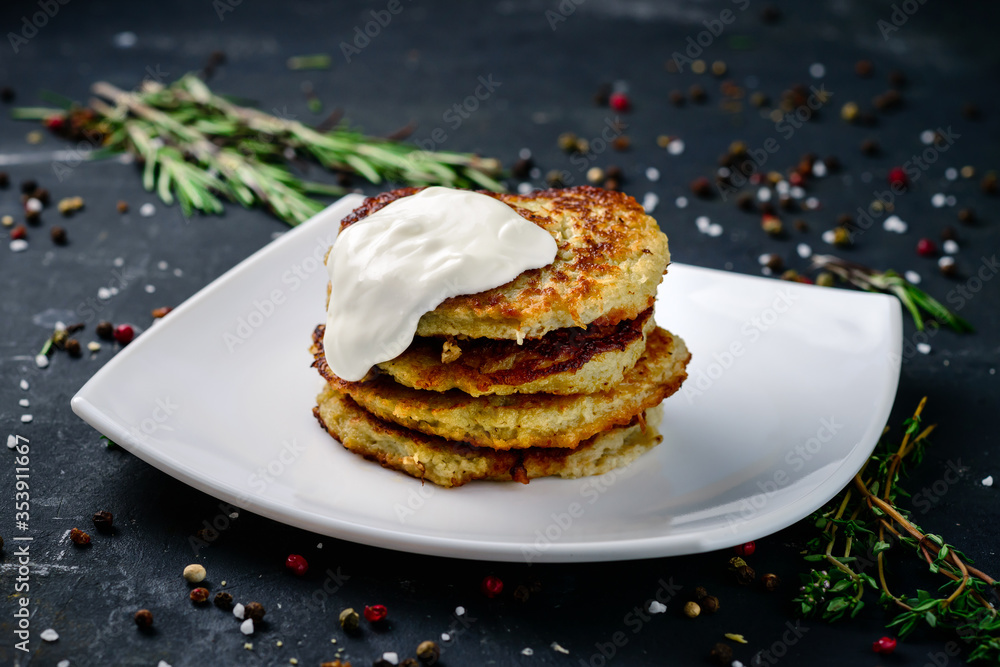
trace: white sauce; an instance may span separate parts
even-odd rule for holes
[[[324,342],[327,364],[336,375],[347,381],[360,381],[373,365],[398,357],[412,342],[421,316],[452,296],[473,294],[504,285],[526,270],[544,267],[554,261],[558,245],[549,233],[518,215],[511,207],[491,197],[469,191],[432,186],[416,194],[398,199],[344,230],[334,244],[327,261],[331,290]]]

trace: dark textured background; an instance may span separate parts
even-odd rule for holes
[[[229,56],[211,85],[314,123],[299,86],[309,79],[328,109],[338,106],[370,133],[387,133],[415,120],[419,140],[444,123],[441,114],[473,91],[481,74],[502,82],[496,93],[441,145],[448,150],[480,151],[512,164],[522,146],[531,148],[540,167],[580,174],[555,144],[562,131],[597,137],[611,113],[591,101],[600,83],[626,80],[636,109],[625,117],[633,150],[600,155],[594,165],[620,164],[627,174],[624,189],[638,198],[651,191],[662,199],[657,213],[677,261],[756,274],[760,252],[780,252],[791,267],[806,268],[793,249],[800,239],[821,250],[820,234],[842,213],[867,204],[890,168],[922,149],[921,130],[951,126],[962,138],[896,204],[911,232],[900,236],[874,228],[844,255],[875,267],[918,270],[929,292],[943,298],[999,249],[997,200],[979,193],[978,176],[999,164],[997,4],[929,1],[886,40],[876,22],[891,19],[891,3],[844,0],[784,4],[782,21],[766,26],[756,1],[705,51],[707,60],[724,59],[741,86],[752,76],[773,100],[792,83],[810,83],[809,64],[824,62],[831,105],[786,142],[768,166],[784,171],[805,151],[838,155],[846,170],[814,185],[824,208],[803,215],[811,230],[779,241],[766,238],[753,217],[717,200],[677,210],[672,203],[694,176],[707,175],[734,138],[759,147],[776,129],[754,109],[724,111],[715,78],[665,72],[664,61],[731,2],[585,1],[553,33],[544,14],[557,2],[411,3],[348,66],[336,47],[385,3],[243,2],[219,16],[211,0],[123,4],[72,0],[15,55],[5,37],[0,45],[0,84],[16,88],[18,104],[39,104],[43,88],[84,100],[90,83],[101,78],[130,89],[152,70],[170,78],[201,67],[213,49]],[[113,353],[108,345],[93,359],[54,358],[51,368],[38,370],[32,360],[56,320],[76,321],[72,311],[111,279],[115,257],[139,277],[107,304],[99,317],[147,325],[151,308],[182,302],[285,228],[264,213],[230,206],[224,217],[184,220],[177,208],[158,203],[155,217],[140,218],[137,207],[149,200],[134,168],[113,163],[79,165],[60,182],[46,161],[5,167],[14,183],[0,194],[0,213],[17,213],[18,182],[33,177],[59,197],[82,195],[87,209],[66,223],[71,244],[53,247],[46,231],[59,217],[49,209],[24,254],[1,249],[0,417],[4,432],[30,437],[32,449],[32,641],[30,654],[14,652],[10,596],[0,617],[0,664],[144,665],[289,664],[315,665],[334,656],[333,637],[356,666],[368,664],[386,649],[410,656],[418,641],[452,631],[444,665],[605,664],[596,647],[623,629],[630,640],[608,664],[705,664],[707,649],[727,631],[750,638],[735,654],[745,663],[780,639],[792,615],[801,524],[759,541],[754,567],[782,575],[787,585],[775,595],[735,585],[725,569],[729,552],[623,563],[526,566],[459,561],[378,550],[305,533],[244,512],[196,559],[207,566],[214,593],[222,579],[238,600],[260,600],[269,612],[250,653],[231,615],[189,604],[180,570],[195,559],[188,537],[219,514],[218,503],[121,451],[106,451],[96,432],[71,413],[68,400]],[[988,572],[997,571],[997,490],[979,484],[986,475],[1000,476],[996,460],[998,282],[992,280],[961,311],[979,332],[965,337],[942,331],[931,340],[933,352],[906,358],[891,424],[898,426],[924,394],[930,396],[927,417],[941,424],[925,462],[906,483],[913,492],[942,479],[951,463],[967,470],[918,520],[929,531],[943,533]],[[924,665],[943,649],[946,637],[915,637],[884,662],[869,649],[887,618],[873,605],[852,622],[832,626],[810,621],[783,661],[788,664]],[[913,250],[921,235],[936,239],[958,210],[929,205],[934,192],[952,194],[979,213],[980,224],[960,228],[959,278],[948,280]],[[671,579],[687,588],[704,584],[723,601],[720,613],[689,621],[676,604],[633,634],[626,615]],[[909,76],[905,106],[869,129],[841,123],[838,108],[850,98],[868,106],[894,67]],[[0,474],[0,535],[8,539],[0,568],[4,596],[14,593],[13,471]],[[383,630],[347,639],[335,622],[341,607],[386,603],[392,620]],[[37,147],[24,139],[31,125],[0,119],[0,153],[6,155],[68,148],[50,135]],[[117,532],[79,550],[64,535],[101,508],[115,512]],[[710,92],[708,104],[675,109],[665,101],[669,91],[698,81]],[[288,55],[331,52],[335,66],[324,72],[288,72]],[[0,14],[2,33],[21,30],[21,17],[39,11],[35,2],[4,2]],[[319,609],[306,604],[324,582],[324,571],[338,569],[350,579]],[[491,571],[506,580],[507,593],[491,601],[478,593],[480,579]],[[293,578],[281,565],[289,552],[303,553],[312,565],[307,578]],[[688,146],[683,156],[669,156],[654,143],[658,134],[681,135]],[[131,615],[141,606],[155,611],[155,633],[137,633]],[[692,221],[703,213],[726,228],[720,239],[699,234]],[[978,178],[947,182],[943,169],[970,164]],[[864,158],[857,144],[870,135],[882,142],[882,157]],[[532,579],[542,588],[523,604],[508,593]],[[874,61],[875,76],[860,80],[852,71],[859,57]],[[139,37],[132,49],[115,48],[112,36],[129,29]],[[969,100],[983,108],[982,121],[966,121],[959,110]],[[465,605],[470,626],[456,633],[455,606]],[[59,642],[43,644],[37,634],[49,626],[59,631]],[[663,178],[654,184],[642,177],[646,166],[659,167]],[[133,205],[127,217],[113,211],[119,198]],[[902,569],[907,586],[931,583]],[[733,51],[733,37],[750,39],[751,49]],[[553,641],[570,650],[565,656],[549,648]]]

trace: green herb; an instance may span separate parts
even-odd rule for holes
[[[821,535],[810,542],[804,554],[805,561],[825,564],[826,568],[803,575],[803,584],[795,601],[804,616],[821,618],[831,622],[856,614],[863,608],[866,593],[881,591],[879,604],[900,611],[887,626],[896,629],[901,638],[918,628],[930,627],[952,631],[970,646],[969,661],[986,661],[996,665],[1000,658],[1000,619],[990,600],[997,585],[993,578],[972,566],[971,560],[939,536],[923,532],[897,504],[897,497],[910,495],[897,485],[907,462],[919,463],[934,425],[923,427],[921,415],[927,400],[923,398],[911,419],[904,422],[905,432],[898,447],[893,446],[883,437],[868,461],[849,486],[811,517]],[[886,578],[886,554],[899,554],[904,548],[913,550],[931,572],[948,580],[935,593],[917,590],[913,596],[893,593]],[[867,573],[874,567],[876,577]]]
[[[95,96],[86,108],[71,105],[64,109],[22,108],[13,110],[13,118],[43,120],[48,127],[68,138],[87,141],[99,147],[99,157],[126,152],[135,155],[143,165],[143,184],[148,191],[155,191],[167,205],[177,201],[187,216],[194,211],[215,214],[224,212],[223,199],[235,201],[246,207],[262,206],[293,226],[307,219],[325,207],[311,195],[339,196],[345,193],[342,187],[299,179],[290,170],[290,165],[308,159],[328,169],[359,174],[374,184],[389,180],[415,185],[442,185],[454,187],[479,187],[500,191],[505,188],[496,179],[501,173],[499,161],[463,153],[424,151],[415,145],[364,135],[340,122],[330,130],[315,129],[295,120],[240,105],[212,92],[198,76],[188,74],[168,86],[147,80],[137,92],[127,92],[102,81],[91,86]]]
[[[962,318],[954,314],[939,302],[892,270],[881,272],[859,264],[841,259],[831,255],[816,255],[812,258],[814,268],[821,268],[831,272],[860,288],[868,291],[889,293],[897,296],[910,313],[918,330],[923,330],[925,316],[960,333],[973,332],[972,326]]]
[[[331,57],[327,54],[316,54],[314,55],[308,55],[294,56],[289,58],[286,63],[288,69],[295,70],[323,70],[331,68]]]

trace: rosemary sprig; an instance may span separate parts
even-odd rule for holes
[[[812,259],[813,267],[825,269],[856,286],[867,291],[890,293],[897,296],[910,313],[918,330],[923,330],[925,316],[960,333],[972,332],[973,328],[967,321],[948,310],[945,306],[892,270],[881,272],[871,268],[830,255],[814,255]]]
[[[803,575],[803,584],[795,600],[804,616],[836,621],[847,615],[854,616],[863,608],[866,593],[880,591],[880,604],[900,611],[887,627],[897,628],[900,637],[905,637],[918,628],[927,627],[951,630],[970,646],[969,661],[1000,662],[1000,617],[993,605],[996,580],[972,566],[971,560],[939,536],[923,532],[896,502],[898,497],[910,495],[897,485],[908,461],[919,462],[934,426],[922,427],[922,414],[926,401],[924,397],[911,419],[905,421],[905,432],[898,447],[892,447],[884,437],[866,464],[855,476],[853,483],[811,517],[821,534],[810,542],[804,556],[806,561],[825,564],[826,568]],[[896,594],[890,588],[886,574],[886,555],[899,546],[914,550],[931,572],[946,579],[936,595],[920,589],[913,595]],[[876,577],[868,573],[874,567]]]
[[[414,145],[365,135],[339,121],[331,128],[313,128],[291,118],[269,114],[216,94],[198,77],[189,73],[168,86],[147,80],[137,91],[124,91],[106,82],[95,83],[91,89],[95,96],[86,107],[71,105],[61,108],[17,108],[11,114],[16,119],[43,120],[50,129],[68,138],[89,140],[105,156],[129,151],[143,163],[143,184],[148,191],[155,191],[167,205],[177,201],[187,216],[196,211],[218,215],[224,211],[223,198],[241,203],[244,207],[263,206],[291,225],[298,224],[324,208],[312,195],[339,196],[346,192],[342,187],[302,180],[289,171],[290,164],[311,160],[328,169],[357,174],[376,184],[386,180],[416,185],[443,185],[455,187],[479,187],[502,192],[499,161],[464,153],[425,151]]]

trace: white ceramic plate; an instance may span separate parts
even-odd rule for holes
[[[888,417],[897,387],[901,344],[901,310],[891,297],[807,286],[673,264],[660,290],[656,320],[686,339],[693,355],[685,388],[664,403],[663,444],[626,469],[583,480],[539,479],[529,483],[473,483],[457,489],[442,489],[385,469],[345,451],[318,426],[310,411],[323,381],[310,366],[309,341],[314,326],[323,320],[326,277],[321,261],[342,217],[361,201],[352,195],[278,239],[209,285],[122,351],[83,387],[71,402],[75,412],[101,432],[152,465],[202,491],[262,515],[329,536],[405,551],[475,559],[549,562],[630,559],[694,553],[727,547],[772,533],[808,515],[844,487],[870,454]]]

